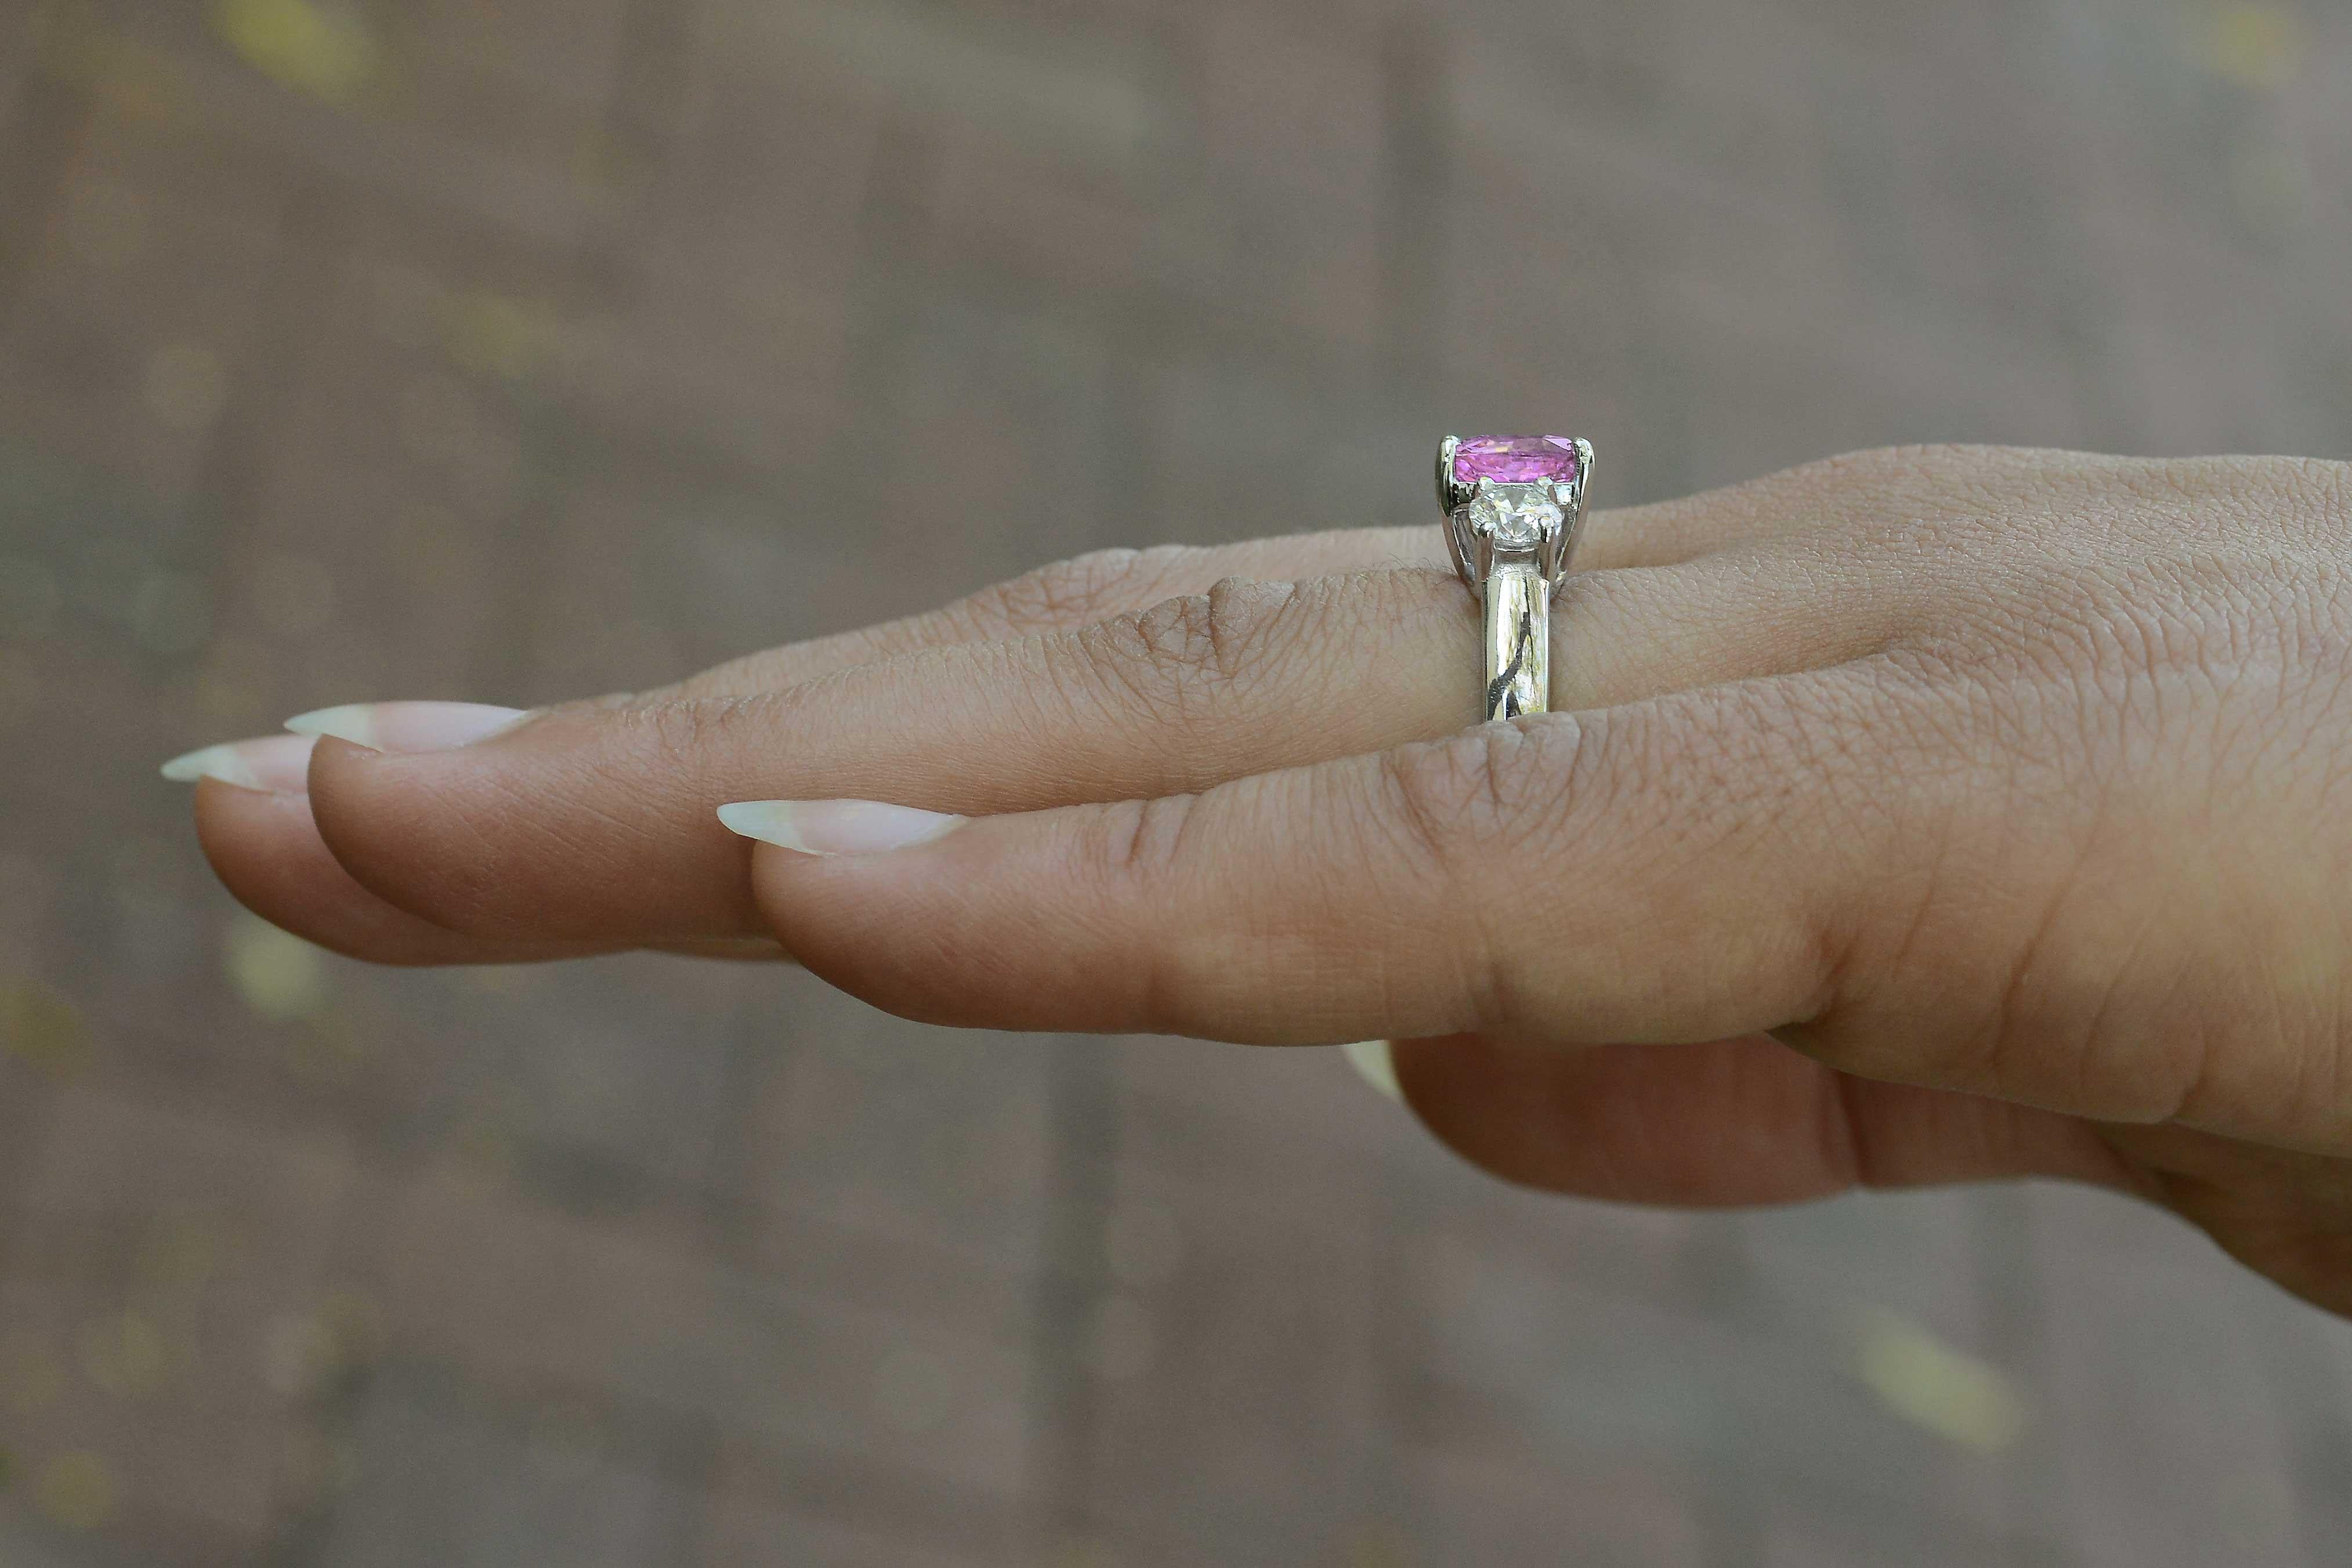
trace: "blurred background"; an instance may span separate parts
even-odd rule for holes
[[[523,971],[383,973],[331,958],[240,914],[206,875],[162,758],[331,702],[443,695],[520,704],[657,683],[740,651],[905,612],[1075,550],[1433,517],[1428,453],[1446,430],[1569,429],[1598,443],[1601,505],[1653,499],[1873,443],[1956,438],[2166,452],[2352,450],[2352,14],[2340,5],[2145,0],[1663,0],[1613,6],[1486,0],[0,0],[0,1561],[21,1564],[2336,1564],[2352,1541],[2352,1333],[2249,1280],[2180,1226],[2115,1198],[2039,1186],[1696,1217],[1530,1197],[1461,1169],[1326,1052],[949,1034],[876,1016],[796,973],[641,959]]]

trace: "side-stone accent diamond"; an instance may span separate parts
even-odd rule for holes
[[[1471,505],[1471,522],[1501,548],[1517,550],[1534,549],[1562,525],[1563,511],[1541,486],[1510,486],[1482,493]]]

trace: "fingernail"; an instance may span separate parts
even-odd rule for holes
[[[383,752],[411,753],[452,749],[482,740],[507,729],[527,716],[527,710],[473,704],[445,702],[393,702],[369,705],[347,705],[304,713],[286,721],[286,728],[299,736],[331,736]]]
[[[206,777],[250,789],[275,792],[302,792],[306,788],[308,761],[315,742],[310,737],[274,736],[203,747],[170,760],[160,768],[164,779],[190,785]]]
[[[1347,1044],[1340,1048],[1354,1069],[1372,1087],[1392,1100],[1402,1103],[1402,1094],[1394,1072],[1392,1053],[1390,1042],[1384,1039]]]
[[[777,800],[734,803],[719,807],[718,817],[730,830],[744,837],[815,856],[877,853],[919,844],[940,837],[968,821],[968,818],[870,800],[834,800],[809,801]]]

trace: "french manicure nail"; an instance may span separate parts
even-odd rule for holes
[[[870,800],[834,800],[808,801],[774,800],[734,803],[719,807],[718,817],[728,829],[744,837],[815,856],[877,853],[922,843],[940,837],[967,821],[968,818]]]
[[[1384,1039],[1346,1044],[1340,1048],[1352,1066],[1370,1086],[1392,1100],[1402,1103],[1402,1095],[1394,1071],[1392,1051],[1389,1041]]]
[[[273,736],[203,747],[170,760],[160,768],[165,779],[191,784],[207,777],[250,789],[275,792],[302,792],[306,788],[308,761],[316,740],[303,736]]]
[[[446,702],[393,702],[329,707],[299,715],[286,721],[286,728],[299,736],[330,736],[383,752],[413,753],[453,749],[490,737],[527,717],[527,710],[473,704]]]

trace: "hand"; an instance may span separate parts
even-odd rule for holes
[[[471,746],[400,752],[479,731],[479,712],[393,706],[328,721],[379,744],[251,742],[205,765],[279,790],[204,784],[198,822],[220,874],[262,915],[341,950],[398,963],[507,960],[623,948],[789,953],[831,982],[910,1018],[1004,1028],[1158,1031],[1276,1044],[1390,1038],[1407,1101],[1440,1138],[1505,1177],[1560,1190],[1676,1204],[1779,1203],[1847,1188],[2041,1175],[2105,1184],[2175,1207],[2257,1270],[2339,1312],[2352,1308],[2352,467],[2276,458],[2137,462],[2038,452],[1936,448],[1846,457],[1692,500],[1598,516],[1554,617],[1553,714],[1465,729],[1477,686],[1477,621],[1429,528],[1083,559],[919,620],[759,656],[653,695],[547,710]],[[730,838],[711,809],[751,800],[802,802],[731,813],[747,831],[820,854]]]

